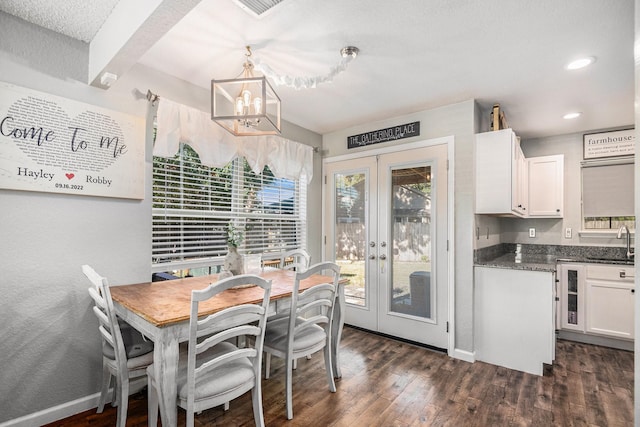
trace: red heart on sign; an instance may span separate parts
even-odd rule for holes
[[[69,180],[73,179],[75,175],[72,173],[66,173],[65,175]]]

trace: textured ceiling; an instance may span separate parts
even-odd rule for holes
[[[90,42],[109,15],[119,0],[101,0],[97,1],[77,0],[52,1],[47,0],[1,0],[0,5],[0,10],[48,29],[81,41]]]
[[[340,59],[339,50],[346,45],[358,46],[360,53],[344,73],[314,89],[275,88],[282,100],[283,119],[319,133],[326,133],[363,123],[394,117],[476,98],[483,111],[483,127],[488,126],[490,106],[500,102],[510,126],[525,139],[634,124],[634,79],[633,48],[634,32],[634,1],[530,0],[407,0],[399,1],[375,0],[286,0],[259,18],[245,11],[233,0],[157,0],[163,13],[174,13],[175,4],[190,2],[185,12],[160,34],[144,38],[144,24],[136,36],[149,44],[142,49],[129,49],[137,54],[135,61],[209,90],[211,78],[234,78],[241,72],[245,45],[251,45],[255,55],[280,74],[294,76],[324,76]],[[110,0],[88,2],[61,0],[55,2],[2,0],[0,9],[76,38],[88,41],[117,2]],[[596,56],[597,62],[587,69],[570,72],[563,67],[571,60],[583,55]],[[568,122],[561,117],[569,111],[582,111],[582,117]]]

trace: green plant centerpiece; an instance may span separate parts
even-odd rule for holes
[[[227,238],[228,252],[225,258],[223,267],[225,271],[229,272],[234,275],[243,274],[243,260],[241,255],[237,251],[238,246],[242,243],[244,236],[242,230],[236,227],[233,222],[229,222],[227,226]]]

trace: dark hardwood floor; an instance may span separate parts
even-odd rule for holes
[[[546,367],[544,376],[540,377],[479,362],[473,364],[450,358],[446,355],[351,328],[345,326],[341,352],[343,378],[337,382],[337,393],[329,393],[321,353],[310,360],[300,360],[294,378],[294,419],[288,422],[285,414],[283,362],[273,358],[272,378],[263,381],[263,400],[266,426],[585,426],[633,426],[633,353],[619,350],[567,341],[558,341],[557,358],[553,366]],[[232,401],[229,412],[216,407],[196,416],[196,426],[253,426],[250,394]],[[49,425],[54,426],[114,426],[117,411],[109,405],[101,415],[91,410]],[[127,426],[145,426],[147,422],[145,393],[130,396]],[[184,425],[184,412],[179,410],[179,424]]]

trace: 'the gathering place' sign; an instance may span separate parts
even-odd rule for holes
[[[412,137],[420,135],[420,121],[414,122],[373,131],[347,137],[347,148],[350,149],[380,143]]]

